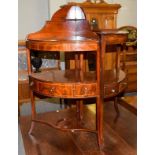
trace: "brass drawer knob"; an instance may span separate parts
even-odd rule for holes
[[[52,87],[50,90],[51,94],[52,93],[55,91],[55,87]]]
[[[112,89],[111,92],[114,93],[115,91],[115,89]]]
[[[88,88],[85,86],[84,85],[81,89],[81,93],[80,91],[81,95],[85,95],[85,97],[88,93]]]
[[[29,83],[31,84],[29,84],[31,88],[34,84],[33,80],[32,82]]]
[[[86,87],[84,87],[84,94],[86,95],[88,92],[88,88]]]

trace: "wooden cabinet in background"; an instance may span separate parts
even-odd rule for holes
[[[128,82],[128,86],[126,91],[129,92],[136,92],[137,90],[137,49],[136,49],[133,47],[128,47],[127,53],[126,56],[126,66],[127,72]]]
[[[128,41],[126,43],[127,52],[126,55],[126,66],[128,82],[128,86],[126,91],[129,92],[136,92],[137,90],[137,28],[132,26],[122,26],[124,27],[120,27],[119,30],[124,30],[128,31]]]
[[[108,4],[103,2],[95,4],[95,3],[88,2],[85,2],[81,3],[68,3],[68,5],[72,5],[74,4],[79,6],[84,10],[87,19],[94,30],[97,29],[117,29],[117,16],[121,7],[121,5],[119,4]],[[126,58],[127,58],[126,66],[128,71],[128,87],[126,91],[127,92],[133,92],[137,91],[137,55],[136,48],[134,47],[130,47],[128,46]],[[107,52],[105,55],[104,65],[107,70],[112,68],[114,66],[115,54],[116,53]],[[71,56],[72,55],[65,55],[66,63],[66,67],[69,68],[74,66],[73,63],[74,62],[70,62],[66,61],[69,60]],[[89,55],[89,59],[93,59],[93,56]],[[91,67],[91,64],[90,63],[89,68]],[[131,26],[130,26],[128,27],[133,27]],[[94,62],[94,60],[91,61]],[[85,67],[88,68],[88,66]]]
[[[121,8],[121,5],[119,4],[109,4],[104,2],[100,3],[82,2],[84,3],[76,3],[70,2],[72,3],[68,3],[68,5],[77,5],[81,7],[84,11],[86,15],[86,17],[90,24],[93,30],[100,29],[116,29],[117,27],[117,16],[119,8]],[[107,69],[111,69],[113,65],[113,60],[115,60],[115,54],[110,53],[106,53],[104,62],[105,64],[105,68]],[[68,55],[65,56],[66,62],[70,59],[70,56]],[[68,64],[66,64],[67,68],[71,67],[73,67]],[[90,55],[89,57],[91,57]],[[93,61],[94,63],[94,60]]]
[[[93,22],[93,19],[96,20],[97,26],[98,24],[98,29],[115,29],[117,26],[117,17],[118,11],[121,6],[118,4],[107,4],[103,3],[99,4],[86,4],[84,3],[80,5],[83,9],[86,15],[87,20],[89,21],[92,26]]]

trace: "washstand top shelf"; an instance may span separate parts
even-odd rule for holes
[[[98,41],[99,39],[95,32],[92,31],[84,13],[80,7],[76,6],[68,5],[69,6],[65,6],[56,12],[53,16],[50,21],[46,21],[45,26],[39,31],[28,35],[27,38],[26,44],[27,48],[34,50],[47,51],[92,51],[97,49]]]

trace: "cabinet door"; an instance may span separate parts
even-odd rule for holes
[[[116,28],[115,20],[114,19],[114,15],[110,14],[105,15],[107,14],[103,14],[101,19],[103,24],[103,28],[106,29],[112,29]]]
[[[86,14],[86,17],[90,24],[93,18],[94,19],[95,19],[97,23],[99,29],[105,28],[104,27],[104,21],[100,20],[102,19],[102,14],[97,14],[99,13],[93,14],[95,13],[88,13],[90,14]]]
[[[99,29],[112,29],[116,28],[115,15],[113,14],[97,13],[95,14],[91,13],[88,13],[87,16],[88,21],[89,19],[90,24],[92,19],[96,19],[98,26]],[[106,53],[105,56],[105,69],[112,69],[114,65],[113,61],[114,63],[115,61],[115,53]]]
[[[101,29],[112,29],[116,28],[115,19],[115,18],[113,14],[105,14],[99,13],[93,14],[95,13],[90,13],[86,15],[87,18],[90,23],[91,23],[92,18],[93,19],[96,19],[97,25],[98,23],[98,28]]]

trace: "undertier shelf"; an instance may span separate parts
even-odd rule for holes
[[[94,125],[92,126],[91,124],[91,126],[86,123],[85,123],[87,115],[88,114],[84,114],[81,116],[83,116],[81,120],[80,118],[79,120],[77,111],[75,107],[71,107],[73,108],[62,110],[64,111],[59,110],[55,111],[53,111],[53,114],[56,116],[49,119],[51,120],[47,121],[47,120],[42,118],[38,115],[37,114],[34,120],[33,118],[33,122],[40,123],[47,125],[56,129],[58,129],[64,131],[69,131],[73,132],[80,131],[84,131],[96,133],[95,125],[95,121],[94,120],[90,120]],[[88,110],[86,109],[88,108],[84,107],[84,111]],[[71,113],[66,113],[69,112]],[[48,123],[49,122],[51,123]]]

